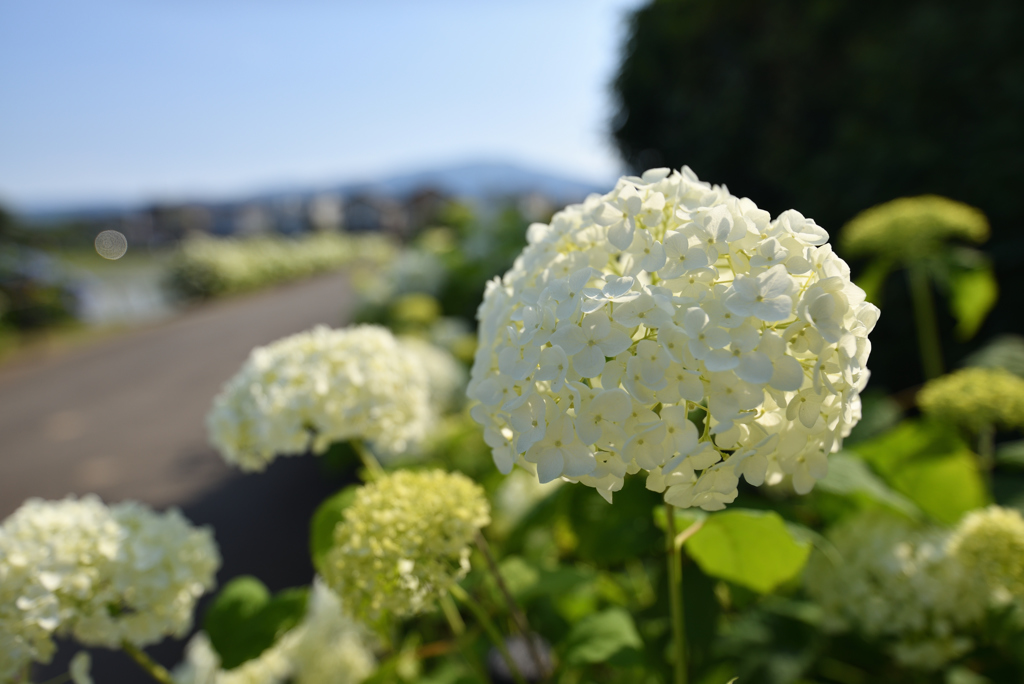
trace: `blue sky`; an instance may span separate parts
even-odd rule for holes
[[[0,201],[23,207],[41,204],[223,196],[270,188],[362,179],[472,160],[507,160],[587,180],[611,180],[622,169],[607,132],[612,110],[609,88],[624,37],[623,17],[642,0],[418,0],[76,0],[0,0]]]

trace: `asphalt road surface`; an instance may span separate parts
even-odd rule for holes
[[[262,292],[209,303],[187,311],[170,320],[46,358],[16,362],[0,367],[0,519],[7,517],[28,497],[61,498],[68,494],[98,493],[108,503],[134,498],[161,509],[176,504],[195,524],[212,524],[225,561],[218,581],[222,582],[240,574],[255,574],[273,590],[309,582],[313,572],[308,559],[307,523],[317,503],[344,483],[344,475],[327,473],[315,457],[281,458],[263,473],[247,475],[227,466],[208,444],[203,419],[220,387],[238,370],[252,348],[318,324],[343,325],[351,316],[355,301],[345,274],[332,274]],[[97,682],[147,681],[125,655],[94,650],[94,673]],[[62,672],[75,649],[62,648],[53,664],[35,673],[39,682]],[[169,641],[149,650],[159,660],[171,666],[180,658],[181,644]]]

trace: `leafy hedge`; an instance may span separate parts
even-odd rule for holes
[[[318,233],[296,238],[270,236],[239,239],[206,237],[190,239],[182,243],[170,266],[168,284],[172,292],[185,299],[204,299],[258,288],[340,268],[353,263],[380,264],[392,259],[396,250],[391,240],[379,235],[349,235],[338,233]]]

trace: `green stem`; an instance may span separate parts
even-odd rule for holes
[[[154,661],[143,651],[125,640],[122,644],[122,649],[144,670],[154,679],[162,684],[175,684],[169,672],[162,666]]]
[[[71,679],[70,673],[66,672],[57,676],[42,683],[43,684],[63,684]],[[27,684],[31,684],[29,677],[28,678],[27,674],[23,681]]]
[[[466,627],[464,622],[449,594],[442,594],[439,600],[440,605],[453,633],[457,638],[461,638],[465,631]]]
[[[455,638],[456,644],[460,654],[467,664],[482,682],[486,682],[488,678],[487,674],[483,667],[466,647],[466,626],[450,593],[443,593],[439,599],[439,603]]]
[[[982,467],[987,471],[991,470],[994,466],[995,462],[995,426],[990,423],[985,425],[979,430],[978,439],[978,453]]]
[[[687,684],[687,669],[684,609],[682,591],[682,569],[681,554],[677,544],[677,538],[674,511],[674,506],[666,504],[667,521],[666,528],[666,546],[668,569],[669,594],[675,655],[674,662],[674,684]]]
[[[368,472],[368,480],[371,481],[377,480],[385,475],[385,471],[380,463],[366,445],[359,439],[352,439],[350,443],[360,458],[364,466]]]
[[[907,268],[908,283],[913,304],[919,347],[925,378],[930,380],[942,376],[944,367],[934,303],[925,263],[918,261],[909,264]]]
[[[516,684],[527,684],[512,657],[500,632],[491,620],[485,609],[463,589],[455,583],[450,589],[452,596],[465,605],[474,615],[504,659]]]
[[[488,568],[493,576],[519,632],[526,641],[527,648],[534,663],[536,670],[542,681],[546,680],[549,673],[531,632],[525,615],[516,602],[502,576],[496,561],[492,554],[488,543],[482,533],[478,530],[476,536],[476,542],[478,547],[485,559]]]

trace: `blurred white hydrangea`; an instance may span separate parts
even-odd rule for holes
[[[842,523],[831,530],[828,536],[841,556],[841,563],[818,553],[812,556],[805,575],[807,590],[824,610],[827,629],[836,633],[854,629],[870,639],[892,639],[894,656],[906,665],[930,669],[936,668],[970,650],[974,642],[963,633],[984,615],[986,603],[982,592],[972,591],[972,580],[960,564],[950,561],[945,551],[947,532],[937,528],[918,528],[906,521],[883,514],[862,514]]]
[[[904,665],[925,669],[936,669],[970,651],[987,611],[1024,598],[1024,521],[1018,512],[994,506],[966,515],[954,530],[916,526],[905,520],[877,512],[861,514],[839,524],[828,533],[841,559],[833,559],[821,553],[813,554],[804,576],[808,592],[824,609],[827,629],[834,632],[854,630],[872,640],[884,640],[892,655]]]
[[[303,454],[308,448],[319,455],[332,443],[356,438],[368,440],[383,452],[399,452],[425,437],[430,421],[430,380],[418,354],[400,343],[386,328],[369,324],[336,330],[321,326],[254,349],[240,371],[223,387],[206,419],[211,442],[226,460],[250,471],[263,470],[276,456]]]
[[[4,530],[0,527],[0,681],[10,681],[32,662],[49,663],[55,651],[55,645],[51,636],[60,624],[60,605],[55,594],[43,586],[28,556],[14,549]]]
[[[547,224],[533,224],[528,231],[528,245],[504,277],[490,282],[479,312],[479,343],[468,392],[498,468],[506,474],[521,460],[535,464],[542,483],[561,477],[595,487],[609,502],[628,472],[648,471],[648,485],[673,505],[718,510],[735,499],[740,475],[754,486],[791,476],[796,491],[805,493],[827,472],[827,454],[836,450],[860,416],[859,393],[867,381],[868,336],[879,314],[851,281],[848,266],[832,252],[826,231],[793,209],[773,220],[749,200],[732,196],[725,187],[703,183],[685,166],[680,173],[660,168],[620,180],[612,192],[566,208]],[[687,418],[702,406],[701,431]]]
[[[399,470],[359,488],[353,503],[344,510],[343,519],[334,529],[334,545],[325,558],[325,579],[340,595],[356,616],[376,625],[389,613],[399,617],[413,615],[426,609],[434,599],[469,571],[470,547],[478,530],[490,523],[490,508],[482,488],[466,476],[437,470],[425,471]]]
[[[417,337],[408,336],[399,338],[402,344],[419,359],[418,363],[427,373],[431,408],[437,414],[458,408],[459,402],[463,399],[468,376],[465,366],[446,350]]]
[[[324,684],[357,684],[368,678],[376,668],[376,661],[368,643],[366,629],[346,614],[338,597],[318,577],[313,584],[305,617],[297,626],[287,632],[259,656],[230,670],[222,670],[220,659],[205,633],[199,632],[186,647],[185,660],[174,670],[173,679],[178,684]]]
[[[190,628],[197,598],[214,586],[214,577],[221,560],[210,529],[194,527],[175,509],[159,514],[136,502],[126,502],[108,507],[92,494],[80,499],[69,497],[60,501],[29,500],[0,526],[0,659],[0,679],[10,674],[10,667],[33,660],[48,662],[53,650],[50,634],[70,635],[83,644],[119,648],[124,641],[143,647],[169,636],[183,636]]]

